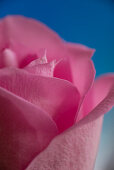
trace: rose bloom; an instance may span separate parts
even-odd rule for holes
[[[108,112],[114,104],[114,74],[105,75],[95,80],[95,70],[91,58],[94,52],[94,50],[83,45],[70,43],[64,41],[54,32],[41,23],[21,16],[9,16],[0,20],[0,170],[93,170],[97,153],[103,118],[104,113]]]

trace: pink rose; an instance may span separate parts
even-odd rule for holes
[[[19,16],[8,16],[0,21],[0,170],[81,170],[93,170],[97,152],[103,117],[104,113],[108,112],[114,104],[114,74],[106,75],[103,76],[94,81],[95,75],[95,70],[91,58],[94,52],[94,50],[82,45],[69,43],[65,42],[54,32],[41,23],[34,20]]]

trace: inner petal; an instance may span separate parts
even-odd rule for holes
[[[17,57],[15,53],[10,49],[6,48],[7,49],[4,49],[2,53],[3,63],[4,67],[18,67]]]
[[[29,54],[29,55],[24,58],[20,64],[20,66],[18,67],[23,68],[29,64],[33,61],[37,59],[37,55],[34,54],[34,55]]]
[[[40,49],[38,55],[36,54],[28,54],[21,62],[19,67],[22,68],[26,67],[27,66],[35,66],[39,64],[43,64],[48,63],[47,60],[46,54],[46,50],[45,49],[41,49],[41,51]]]

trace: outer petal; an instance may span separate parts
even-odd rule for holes
[[[28,18],[20,16],[7,16],[7,17],[1,20],[0,21],[0,36],[1,34],[0,41],[0,51],[4,49],[5,48],[9,48],[14,51],[17,55],[19,63],[21,63],[25,57],[29,55],[33,55],[34,57],[34,54],[38,55],[39,49],[45,48],[47,51],[48,62],[54,59],[58,60],[64,57],[69,53],[70,55],[81,56],[86,56],[90,57],[93,53],[95,51],[82,45],[77,44],[67,43],[61,40],[59,36],[45,25],[33,19]],[[1,59],[1,55],[0,58],[0,68],[2,63]]]
[[[68,53],[69,53],[74,56],[82,57],[86,57],[91,58],[93,55],[95,51],[95,49],[90,48],[81,44],[71,43],[67,43],[67,42],[63,44],[66,46]]]
[[[70,58],[66,58],[60,61],[56,66],[54,72],[54,76],[57,77],[64,79],[66,79],[72,82],[77,88],[80,93],[82,98],[83,98],[88,91],[92,85],[95,75],[95,71],[94,66],[92,62],[89,58],[85,56],[85,57],[80,56],[80,57],[71,55],[71,56],[68,57]]]
[[[37,76],[36,76],[32,74],[28,74],[26,71],[18,69],[14,69],[10,68],[11,69],[1,69],[0,74],[0,86],[1,86],[14,93],[29,101],[42,108],[55,120],[60,131],[63,131],[74,123],[74,119],[76,115],[79,102],[80,98],[79,94],[76,88],[69,82],[60,79]]]
[[[103,100],[109,100],[107,99],[111,97],[110,96],[112,96],[114,96],[114,74],[109,74],[111,75],[105,75],[101,77],[96,80],[93,86],[85,98],[78,115],[79,115],[79,116],[77,120],[78,122],[81,119],[89,113],[94,109],[95,109],[100,102],[101,104]],[[110,107],[114,105],[114,98],[113,100],[109,102],[111,103],[104,107],[107,107],[107,112],[110,108]],[[109,97],[109,93],[110,95]]]
[[[95,75],[95,71],[94,66],[91,59],[90,58],[94,53],[95,50],[87,47],[83,45],[79,44],[68,43],[64,42],[64,45],[66,49],[66,54],[64,59],[59,62],[55,68],[55,72],[54,73],[55,77],[60,77],[58,78],[66,79],[72,82],[76,86],[80,93],[82,98],[83,98],[88,91],[92,85]]]
[[[101,129],[102,123],[102,117],[100,117],[95,120],[91,117],[88,117],[83,120],[74,126],[70,129],[61,134],[52,140],[52,141],[46,149],[32,161],[26,170],[38,170],[36,169],[45,170],[45,169],[52,170],[93,170],[96,157]]]
[[[1,34],[0,41],[0,49],[2,49],[6,47],[8,47],[15,51],[21,59],[29,54],[38,54],[39,49],[47,49],[47,55],[50,60],[52,60],[54,56],[55,58],[62,57],[62,56],[64,52],[64,47],[61,40],[57,34],[43,24],[32,19],[20,16],[8,16],[0,21],[0,36]]]
[[[55,135],[57,135],[57,129],[55,124],[45,112],[38,107],[30,103],[0,87],[0,169],[3,170],[23,170],[34,157],[46,147]]]
[[[33,160],[26,170],[34,170],[38,169],[43,170],[47,169],[50,170],[56,169],[54,170],[70,170],[68,169],[77,170],[90,170],[94,169],[94,165],[96,157],[98,146],[101,129],[102,123],[102,118],[105,112],[106,113],[114,104],[114,87],[112,81],[112,75],[110,78],[110,76],[101,80],[103,81],[100,80],[98,84],[102,86],[104,85],[105,86],[105,90],[107,91],[107,94],[105,94],[105,98],[94,108],[91,113],[71,128],[58,136],[55,138],[53,140],[45,150]],[[108,86],[102,84],[108,77]],[[106,87],[110,87],[109,86],[112,88],[108,89]]]
[[[65,58],[59,62],[58,63],[55,68],[54,72],[54,76],[57,77],[68,80],[69,81],[73,83],[77,88],[81,96],[81,100],[80,101],[78,109],[79,108],[80,110],[80,107],[83,102],[83,100],[85,96],[88,92],[92,85],[95,77],[95,70],[94,65],[91,59],[90,58],[92,55],[94,51],[95,50],[89,49],[89,48],[82,45],[72,44],[65,43],[67,50],[66,58]],[[78,115],[77,113],[76,117]],[[77,117],[76,118],[77,120]]]

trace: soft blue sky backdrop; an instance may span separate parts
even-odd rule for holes
[[[96,52],[93,58],[97,72],[97,76],[104,73],[109,72],[114,72],[114,0],[0,0],[0,19],[6,15],[11,14],[19,14],[30,17],[35,18],[43,22],[56,31],[64,40],[81,43],[96,49]],[[114,146],[112,141],[114,141],[114,135],[113,137],[114,131],[114,108],[111,113],[106,115],[105,118],[102,135],[100,149],[97,166],[96,165],[96,170],[112,170],[114,167],[109,169],[109,167],[104,169],[105,163],[105,159],[110,159],[114,153]]]

